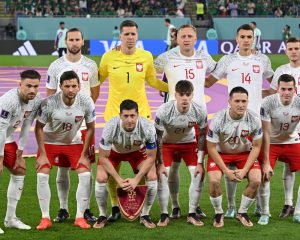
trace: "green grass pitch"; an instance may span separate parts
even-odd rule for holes
[[[9,180],[9,174],[6,169],[0,179],[0,227],[5,230],[5,235],[0,235],[0,239],[61,239],[65,240],[82,239],[116,239],[120,240],[143,239],[188,239],[263,239],[265,240],[270,239],[274,240],[279,239],[299,239],[299,229],[300,225],[292,222],[292,218],[281,220],[278,216],[284,202],[283,188],[281,179],[282,169],[282,163],[277,163],[276,172],[271,183],[271,196],[270,207],[272,215],[269,226],[261,226],[257,224],[258,218],[253,216],[253,206],[249,211],[249,216],[254,223],[254,227],[250,229],[243,227],[240,223],[233,219],[225,220],[225,226],[221,229],[215,229],[212,225],[213,209],[209,201],[207,179],[201,202],[201,207],[208,216],[204,221],[206,226],[199,228],[195,227],[186,223],[186,218],[188,207],[189,174],[183,163],[181,168],[180,199],[183,216],[178,220],[171,221],[167,228],[157,228],[152,230],[146,229],[137,222],[139,221],[129,222],[123,219],[100,230],[96,229],[82,230],[73,226],[74,217],[76,212],[76,205],[75,194],[78,180],[74,172],[71,173],[71,188],[69,198],[69,210],[72,218],[63,224],[53,224],[52,228],[48,230],[40,232],[35,229],[41,216],[36,193],[36,174],[34,168],[34,158],[27,158],[27,175],[25,179],[24,191],[17,209],[17,215],[26,223],[32,226],[32,231],[25,231],[4,228],[3,224],[6,208],[6,193]],[[56,57],[47,56],[27,57],[0,56],[0,66],[18,66],[41,67],[47,67]],[[52,193],[50,212],[52,219],[56,216],[59,207],[55,183],[56,167],[51,172],[50,182]],[[282,55],[270,55],[273,69],[287,62],[286,56]],[[159,208],[156,200],[151,212],[152,219],[157,223],[159,219]],[[241,192],[247,182],[245,181],[238,186],[237,199],[237,206],[240,202]],[[130,176],[132,172],[125,163],[122,169],[122,176]],[[297,192],[299,184],[299,176],[296,176],[294,192],[294,203],[297,197]],[[91,207],[92,210],[97,216],[98,210],[93,193]],[[226,197],[223,197],[223,207],[226,211]],[[98,64],[101,57],[93,57]],[[214,60],[218,60],[221,56],[214,56]],[[223,184],[224,195],[225,193],[225,188]],[[95,167],[93,170],[95,176]]]

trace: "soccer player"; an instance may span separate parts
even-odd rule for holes
[[[267,225],[269,222],[269,213],[270,183],[269,181],[273,173],[275,165],[277,159],[282,159],[289,165],[289,169],[293,172],[296,171],[300,171],[300,158],[299,154],[300,148],[300,141],[298,133],[298,126],[300,119],[300,98],[295,95],[296,91],[296,82],[293,76],[287,74],[283,74],[277,79],[278,85],[277,92],[278,93],[265,98],[263,101],[261,109],[261,115],[263,130],[264,145],[263,146],[263,163],[262,167],[265,180],[261,187],[264,194],[261,194],[262,210],[262,214],[258,222],[260,225]],[[294,216],[294,221],[300,224],[300,186],[299,188],[297,201]]]
[[[217,81],[224,78],[228,79],[228,93],[233,88],[237,86],[241,86],[247,90],[249,95],[249,99],[248,109],[253,110],[258,116],[259,114],[263,95],[267,95],[267,90],[262,90],[263,78],[266,78],[270,83],[274,73],[271,67],[271,63],[269,59],[266,55],[260,53],[254,54],[251,53],[251,47],[253,43],[253,30],[250,25],[246,24],[239,27],[237,31],[236,41],[240,50],[235,53],[223,56],[219,61],[216,68],[206,80],[205,86],[209,87]],[[236,183],[228,180],[226,176],[225,177],[228,202],[228,209],[224,216],[234,218],[236,213],[235,206],[235,201]],[[255,211],[259,211],[258,205]]]
[[[147,99],[145,87],[145,81],[152,87],[165,92],[168,92],[168,85],[164,82],[156,78],[156,74],[151,53],[135,46],[138,38],[138,26],[134,21],[126,20],[120,24],[120,38],[122,42],[121,45],[107,52],[102,56],[99,68],[100,82],[103,83],[107,77],[108,78],[109,84],[109,90],[107,102],[104,114],[105,121],[109,120],[113,117],[118,116],[120,103],[126,99],[131,99],[137,103],[139,107],[139,114],[147,119],[151,119],[151,113],[149,104]],[[116,184],[110,177],[109,184],[109,188],[112,204],[112,214],[108,220],[111,221],[115,221],[121,217],[119,208],[117,203],[116,192]]]
[[[65,71],[60,78],[60,85],[61,91],[47,98],[42,102],[35,129],[35,133],[38,144],[38,154],[36,162],[37,180],[37,192],[42,215],[41,223],[37,227],[38,230],[43,230],[51,227],[51,222],[49,212],[50,197],[49,176],[52,165],[56,165],[60,162],[70,165],[78,174],[79,181],[76,194],[77,206],[77,211],[74,225],[85,229],[90,228],[90,226],[83,217],[85,209],[87,208],[88,201],[90,194],[90,177],[91,179],[90,160],[88,154],[90,145],[94,136],[95,120],[95,108],[92,99],[87,95],[80,93],[80,80],[77,74],[73,71]],[[84,144],[79,130],[82,124],[85,119],[87,129]]]
[[[103,228],[107,222],[106,212],[107,208],[107,181],[109,176],[112,176],[120,187],[126,191],[134,190],[143,177],[145,176],[148,189],[145,201],[139,222],[147,228],[155,228],[156,226],[152,221],[149,215],[150,210],[155,199],[157,188],[157,179],[155,167],[155,161],[157,149],[156,144],[156,133],[153,124],[148,120],[139,116],[138,104],[134,100],[126,99],[120,105],[120,115],[113,118],[107,122],[103,130],[99,151],[99,160],[97,168],[97,179],[95,187],[96,198],[100,213],[98,220],[94,225],[94,228]],[[128,161],[136,175],[132,178],[123,179],[116,170],[121,161]]]
[[[258,27],[257,29],[257,25],[255,21],[254,21],[250,23],[250,25],[253,29],[254,36],[254,40],[251,49],[252,47],[252,52],[255,53],[261,49],[261,43],[260,45],[261,35],[261,31]]]
[[[97,64],[92,60],[82,55],[81,49],[84,44],[84,39],[80,30],[76,28],[73,28],[67,31],[65,40],[67,47],[67,54],[51,63],[47,73],[48,75],[46,86],[47,96],[53,95],[60,90],[59,84],[61,75],[66,71],[70,70],[74,70],[80,79],[81,91],[91,97],[95,103],[98,98],[99,94],[100,83],[98,81],[98,73]],[[68,208],[68,195],[70,187],[69,169],[70,167],[68,164],[66,165],[59,162],[56,181],[60,207],[57,217],[53,220],[57,222],[62,222],[69,217]],[[92,213],[90,210],[90,198],[88,206],[83,216],[90,222],[95,222],[97,218]],[[90,157],[92,162],[95,162],[94,143],[94,139],[90,147]],[[85,139],[86,129],[86,125],[84,120],[81,128],[82,138]],[[92,181],[92,174],[91,176],[91,183]],[[91,194],[92,190],[90,190]]]
[[[24,184],[24,180],[26,172],[26,166],[25,161],[22,155],[30,129],[30,127],[35,117],[41,101],[38,91],[41,76],[36,70],[26,70],[20,73],[21,80],[20,83],[19,88],[12,89],[0,97],[0,174],[2,174],[4,165],[11,172],[10,180],[7,192],[7,209],[4,224],[5,227],[10,228],[14,228],[28,230],[32,228],[24,223],[16,216],[16,208],[22,194]],[[18,146],[14,140],[13,134],[20,125],[22,125],[21,132],[19,138],[19,143]],[[0,227],[0,234],[5,233]]]
[[[196,214],[196,210],[200,196],[200,191],[201,179],[204,175],[203,164],[205,141],[205,133],[207,121],[207,114],[206,110],[192,100],[194,88],[192,82],[185,80],[177,81],[175,88],[175,99],[164,104],[158,109],[155,121],[156,133],[157,131],[158,152],[157,156],[158,162],[158,173],[159,177],[158,188],[158,196],[161,213],[160,220],[157,225],[162,227],[167,226],[169,221],[168,206],[168,201],[170,193],[168,185],[168,179],[173,159],[179,159],[183,158],[190,172],[191,180],[189,191],[189,213],[186,221],[196,226],[203,226],[204,224]],[[199,132],[197,141],[196,139],[195,126],[197,127]]]
[[[277,68],[274,74],[272,81],[270,85],[270,94],[276,93],[278,85],[278,81],[279,77],[283,74],[288,74],[294,77],[296,84],[296,92],[299,96],[300,90],[300,40],[296,38],[292,37],[286,41],[286,54],[289,60],[289,63],[283,65]],[[284,163],[284,168],[282,176],[285,196],[285,203],[281,212],[280,215],[281,218],[285,218],[293,214],[294,209],[293,204],[293,189],[295,178],[295,174],[290,171],[288,163]],[[298,129],[298,134],[300,131],[300,129]]]
[[[208,174],[210,199],[215,211],[213,226],[219,228],[224,226],[222,203],[222,199],[221,180],[222,174],[226,175],[230,181],[240,182],[247,176],[248,183],[243,192],[240,207],[237,213],[236,217],[245,227],[252,227],[253,225],[247,214],[248,209],[255,199],[261,180],[261,171],[259,162],[257,160],[260,150],[262,142],[262,136],[261,121],[258,115],[252,111],[247,109],[248,101],[248,91],[242,87],[235,87],[230,91],[229,98],[229,108],[224,109],[215,114],[209,127],[207,138],[208,159],[207,168]],[[230,164],[235,165],[237,169],[233,170],[228,167]],[[252,142],[249,139],[251,136]]]
[[[165,75],[168,81],[169,90],[168,97],[168,101],[175,99],[175,86],[177,82],[183,79],[192,82],[194,89],[194,96],[193,101],[200,105],[204,109],[206,110],[206,105],[204,91],[205,75],[212,72],[216,68],[216,63],[209,54],[194,48],[197,40],[196,31],[195,27],[191,25],[183,25],[178,29],[177,38],[178,47],[168,51],[158,56],[155,60],[155,67],[158,72],[164,72]],[[173,159],[173,161],[169,177],[169,186],[171,194],[172,204],[172,212],[171,217],[176,218],[180,217],[179,190],[179,174],[180,160]],[[205,215],[198,206],[197,211],[198,216],[204,217]],[[200,190],[201,192],[203,188],[203,181],[201,181]]]
[[[66,35],[66,33],[68,30],[69,29],[65,28],[65,24],[64,22],[60,22],[59,25],[59,29],[57,31],[54,44],[54,49],[57,50],[58,50],[59,57],[63,56],[63,54],[67,52],[67,48],[64,40]]]

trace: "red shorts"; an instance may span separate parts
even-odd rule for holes
[[[17,144],[14,142],[10,143],[5,144],[4,149],[4,160],[3,162],[4,166],[10,169],[14,169],[13,168],[15,164],[16,158],[16,152],[18,148]]]
[[[63,167],[71,167],[72,169],[76,169],[77,164],[82,152],[83,148],[83,144],[65,145],[44,144],[47,156],[47,157],[51,165],[47,166],[42,166],[47,168],[51,168],[51,166],[52,165]],[[38,158],[40,154],[38,151],[37,156]],[[79,166],[79,168],[82,167],[86,167],[84,166]]]
[[[247,161],[249,154],[249,152],[242,152],[244,153],[234,154],[221,154],[219,153],[222,159],[226,166],[230,165],[234,165],[236,168],[241,169],[243,168]],[[209,155],[208,160],[207,167],[207,171],[221,171],[221,169],[219,167]],[[256,159],[255,161],[250,169],[260,169],[260,165],[258,161]]]
[[[171,166],[174,159],[180,159],[182,158],[185,162],[187,166],[197,166],[197,158],[198,160],[197,153],[197,149],[198,147],[196,142],[191,142],[193,143],[172,144],[163,144],[162,152],[163,156],[164,164],[167,168]]]
[[[112,150],[111,151],[108,159],[109,159],[112,164],[115,167],[113,168],[117,168],[122,161],[126,161],[129,162],[135,174],[136,172],[137,174],[139,164],[147,158],[146,149],[144,148],[134,152],[124,154],[116,152]]]
[[[94,163],[95,161],[95,136],[94,138],[93,136],[92,141],[89,147],[88,151],[88,155],[91,163]],[[87,130],[85,129],[83,130],[81,130],[83,144],[85,142],[85,138]]]
[[[276,162],[279,159],[284,162],[288,163],[292,172],[300,170],[300,154],[299,156],[300,150],[300,143],[295,143],[297,144],[270,144],[269,156],[270,164],[273,170],[275,168]],[[263,155],[259,157],[260,162],[264,161],[263,160]]]

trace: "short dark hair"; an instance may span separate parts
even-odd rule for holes
[[[230,97],[232,97],[234,93],[245,93],[248,97],[248,92],[245,88],[238,86],[236,87],[235,87],[230,91],[229,96]]]
[[[132,109],[136,110],[137,114],[138,112],[138,104],[134,101],[130,99],[125,99],[127,100],[123,100],[120,105],[120,112],[121,114],[123,110],[132,110]]]
[[[190,81],[186,80],[182,80],[178,81],[175,87],[175,91],[178,93],[182,94],[187,93],[192,93],[194,90],[193,84]]]
[[[278,79],[278,85],[279,87],[280,82],[293,82],[293,85],[296,86],[296,82],[294,77],[292,75],[286,74],[282,74]]]
[[[40,82],[41,76],[36,70],[26,70],[22,72],[20,72],[20,74],[21,80],[30,79],[38,79]]]
[[[123,29],[125,27],[136,27],[138,30],[138,26],[137,23],[131,20],[127,20],[123,21],[120,25],[120,29],[121,33]]]
[[[167,19],[166,17],[165,22],[170,23],[171,23],[171,21],[168,17]]]
[[[286,41],[286,45],[288,43],[295,43],[300,42],[300,39],[295,37],[291,37]]]
[[[244,24],[239,27],[237,29],[236,33],[238,34],[240,30],[251,30],[253,34],[253,32],[254,32],[252,27],[248,24]]]
[[[252,21],[251,23],[256,26],[257,25],[255,21]]]
[[[73,28],[69,29],[66,33],[65,40],[67,40],[68,34],[68,33],[73,32],[80,32],[83,40],[84,38],[83,37],[83,33],[77,28]]]
[[[71,70],[72,71],[66,71],[61,75],[60,80],[60,85],[62,85],[65,80],[77,79],[78,84],[80,84],[80,81],[78,76],[75,71]]]
[[[61,25],[65,24],[66,23],[62,21],[58,24]]]

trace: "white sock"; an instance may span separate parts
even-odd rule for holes
[[[269,207],[270,191],[270,182],[268,181],[263,183],[260,186],[258,194],[260,198],[261,202],[261,207],[263,216],[264,215],[269,215],[270,213]]]
[[[285,205],[289,205],[292,206],[293,204],[293,190],[295,178],[295,173],[291,172],[290,169],[289,165],[288,163],[284,163],[284,167],[282,176],[283,180],[284,191],[285,195]]]
[[[252,199],[246,196],[242,195],[242,197],[240,207],[238,211],[238,213],[247,213],[248,209],[255,200],[255,198]]]
[[[170,170],[168,181],[169,188],[170,192],[170,195],[172,203],[172,208],[178,208],[180,207],[179,202],[179,191],[180,179],[179,174],[180,162],[173,162],[171,167]]]
[[[188,166],[191,178],[191,181],[189,189],[189,213],[195,213],[199,203],[200,193],[201,175],[202,174],[197,174],[196,178],[195,176],[195,172],[196,166]]]
[[[219,196],[215,198],[214,198],[210,196],[210,199],[211,203],[213,206],[215,210],[215,214],[223,214],[222,203],[222,196],[223,195]]]
[[[226,190],[228,204],[228,208],[236,208],[235,198],[236,194],[237,187],[237,183],[229,180],[226,175],[225,177],[224,175]]]
[[[98,205],[99,211],[99,216],[107,216],[107,198],[108,196],[107,183],[99,183],[97,180],[95,183],[95,193],[96,201]]]
[[[76,192],[77,208],[76,218],[83,218],[84,211],[86,210],[88,204],[88,200],[90,196],[90,183],[91,173],[89,172],[78,173],[78,178],[79,180],[77,190]]]
[[[90,203],[93,191],[93,181],[94,183],[93,173],[91,169],[90,183],[89,196],[89,198],[87,202],[87,209],[90,209]]]
[[[16,209],[18,201],[19,201],[22,194],[24,184],[24,180],[25,176],[18,176],[11,174],[10,176],[10,180],[7,192],[7,209],[6,213],[5,220],[9,220],[15,218],[16,218]]]
[[[49,174],[39,173],[37,175],[37,193],[39,201],[40,208],[42,213],[42,218],[49,218],[50,220],[49,210],[51,195],[51,193],[49,185]]]
[[[160,212],[163,213],[168,214],[168,204],[170,193],[168,183],[168,177],[165,176],[165,174],[162,174],[158,177],[160,178],[158,182],[157,192],[159,205],[160,207]],[[170,167],[166,167],[167,173],[167,174],[169,177]]]
[[[149,213],[155,199],[157,192],[157,180],[153,180],[155,181],[146,181],[146,183],[148,187],[148,189],[144,205],[142,211],[141,216],[149,215]]]
[[[294,212],[294,215],[300,215],[300,187],[299,185],[298,191],[297,200]]]
[[[69,172],[69,168],[65,167],[58,167],[56,181],[57,190],[60,206],[61,209],[66,209],[68,212],[68,198],[70,186],[70,179]]]

